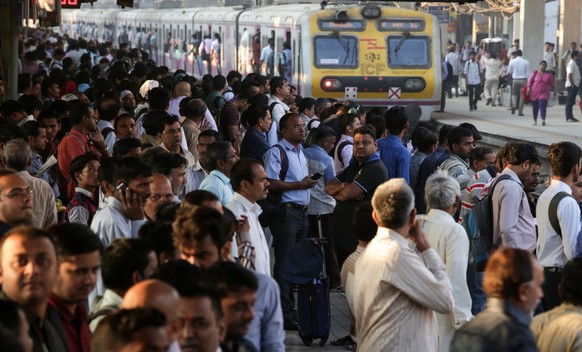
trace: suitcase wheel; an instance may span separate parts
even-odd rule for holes
[[[314,339],[306,336],[304,336],[300,335],[300,337],[305,346],[310,346],[312,344],[313,340]]]

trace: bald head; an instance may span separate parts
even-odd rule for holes
[[[131,287],[126,293],[120,307],[122,309],[132,309],[142,307],[153,307],[164,313],[167,321],[167,331],[171,341],[176,341],[179,331],[180,298],[178,293],[173,287],[166,283],[159,280],[150,279],[138,283]]]
[[[175,87],[175,93],[176,97],[182,96],[186,96],[190,97],[191,95],[191,88],[189,83],[188,82],[180,81],[182,82],[178,82]]]
[[[158,173],[154,173],[152,176],[152,181],[150,184],[150,195],[146,201],[144,208],[147,218],[151,220],[156,220],[156,212],[158,208],[162,203],[174,201],[174,197],[172,185],[168,177],[162,174]]]

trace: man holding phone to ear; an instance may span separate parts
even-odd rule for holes
[[[150,167],[138,158],[134,157],[128,157],[120,160],[113,166],[113,173],[112,182],[115,187],[113,195],[106,197],[104,201],[105,207],[97,211],[91,224],[91,229],[98,235],[105,246],[108,246],[114,239],[123,238],[137,238],[138,231],[145,222],[144,206],[148,197],[150,196],[150,184],[152,181],[152,172]]]

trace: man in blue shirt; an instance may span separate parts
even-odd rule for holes
[[[202,182],[199,189],[209,191],[216,195],[219,199],[222,205],[224,206],[232,201],[234,194],[234,192],[230,183],[230,174],[235,163],[239,159],[231,143],[226,141],[216,141],[209,145],[206,154],[207,165],[211,172]]]
[[[407,113],[403,106],[394,106],[387,111],[385,115],[385,121],[389,136],[378,140],[378,150],[382,161],[386,167],[388,172],[388,179],[397,178],[403,178],[408,183],[410,183],[409,177],[410,159],[410,153],[404,145],[402,138],[409,126]]]
[[[307,210],[310,199],[310,189],[316,185],[317,181],[310,178],[308,172],[307,163],[301,144],[305,137],[306,126],[302,119],[296,113],[290,113],[283,116],[280,121],[280,129],[283,135],[283,139],[277,143],[286,152],[282,157],[280,148],[276,147],[267,150],[263,159],[268,180],[270,184],[270,191],[282,192],[281,205],[275,215],[270,228],[273,235],[273,241],[275,257],[274,276],[279,285],[281,293],[281,301],[286,330],[297,330],[298,327],[293,294],[290,286],[282,277],[282,263],[292,245],[305,238],[308,228],[308,221]],[[284,158],[288,163],[288,169],[284,179],[279,179]]]
[[[269,131],[271,124],[271,115],[269,110],[266,106],[258,105],[251,105],[242,115],[242,119],[247,121],[250,127],[245,134],[240,147],[240,158],[250,158],[262,161],[264,153],[270,148],[265,134]]]

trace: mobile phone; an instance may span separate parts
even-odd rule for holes
[[[321,178],[322,176],[322,174],[320,173],[316,173],[310,177],[313,180],[317,180]]]
[[[127,185],[124,183],[122,183],[120,184],[115,188],[121,192],[123,192],[127,189]]]

